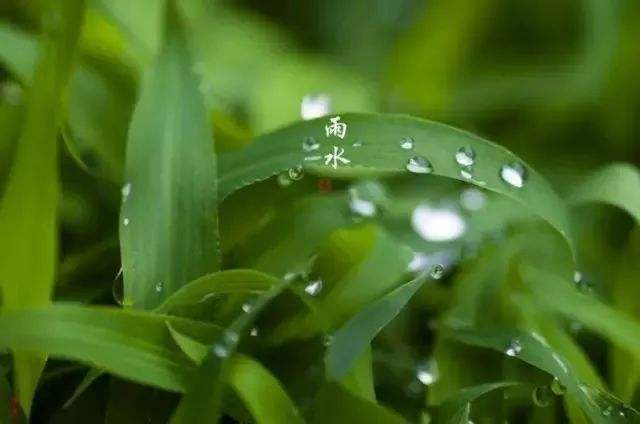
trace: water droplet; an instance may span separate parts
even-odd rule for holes
[[[320,148],[320,144],[318,143],[314,137],[305,137],[303,140],[302,144],[302,148],[304,152],[311,152],[319,149]]]
[[[526,170],[523,165],[517,162],[512,163],[503,165],[500,170],[500,178],[508,184],[512,186],[517,188],[521,188],[524,186],[527,176]]]
[[[522,346],[519,340],[515,339],[511,339],[509,343],[505,350],[505,354],[509,356],[514,357],[518,355],[522,350]]]
[[[470,166],[462,166],[460,169],[460,174],[462,178],[469,180],[473,179],[473,167],[469,165]]]
[[[304,290],[306,293],[312,296],[316,296],[322,291],[323,285],[323,281],[319,278],[311,281],[305,286]]]
[[[253,327],[250,331],[250,336],[255,337],[257,337],[259,335],[259,331],[257,327]]]
[[[223,338],[225,343],[232,346],[238,343],[239,339],[239,337],[238,333],[232,330],[225,330],[223,334]]]
[[[433,167],[429,160],[422,156],[414,156],[408,160],[407,165],[406,163],[406,168],[409,172],[419,174],[428,174],[433,172]]]
[[[244,313],[248,313],[252,311],[253,307],[253,305],[249,302],[245,302],[241,307],[241,308]]]
[[[292,181],[296,181],[302,179],[304,175],[304,169],[302,166],[298,165],[298,166],[293,167],[288,170],[288,176]]]
[[[463,146],[465,147],[460,147],[457,151],[455,155],[455,159],[458,164],[462,166],[467,166],[465,167],[472,166],[475,162],[476,153],[473,148],[469,146]]]
[[[376,215],[378,211],[378,205],[384,203],[386,196],[385,190],[379,182],[371,181],[362,181],[349,188],[349,210],[353,215],[361,217],[372,217]]]
[[[364,144],[364,142],[362,140],[358,139],[357,140],[353,142],[352,146],[356,148],[362,147]]]
[[[566,388],[560,381],[556,376],[551,383],[550,388],[553,393],[557,395],[564,395],[566,392]]]
[[[122,200],[123,202],[127,200],[131,192],[131,183],[126,183],[121,189]]]
[[[435,242],[441,242],[455,240],[465,233],[467,226],[465,221],[457,211],[447,208],[433,208],[425,204],[421,204],[416,207],[412,213],[411,220],[412,229],[424,240]]]
[[[216,344],[215,342],[213,349],[214,355],[221,358],[225,358],[228,357],[229,353],[229,347],[222,343],[218,342]]]
[[[129,225],[130,221],[128,218],[124,218],[123,220],[123,224],[125,227]]]
[[[162,281],[160,281],[156,283],[154,288],[155,288],[156,293],[161,293],[163,291],[164,285]]]
[[[334,339],[334,336],[330,334],[326,335],[325,335],[323,339],[323,344],[325,347],[329,347],[332,343]]]
[[[403,138],[400,141],[400,147],[404,150],[413,150],[415,146],[415,140],[411,137],[408,136]]]
[[[302,120],[308,120],[328,115],[330,113],[331,99],[327,94],[310,94],[304,96],[301,102],[300,112]]]
[[[587,292],[591,291],[591,284],[589,280],[587,279],[583,273],[579,271],[575,271],[574,274],[573,279],[576,286],[579,290],[583,292]]]
[[[436,280],[438,280],[442,278],[445,272],[445,269],[443,265],[439,264],[434,264],[431,269],[429,273],[430,277]]]
[[[613,407],[609,406],[606,407],[606,408],[602,410],[603,417],[604,416],[609,417],[611,415],[613,411]]]
[[[474,187],[470,187],[463,190],[460,195],[460,202],[463,208],[470,211],[476,211],[481,209],[485,206],[486,200],[486,195],[482,191]]]
[[[427,386],[434,383],[439,378],[439,374],[437,364],[434,360],[428,360],[418,365],[416,372],[416,377],[423,385]]]
[[[535,405],[541,407],[547,407],[551,402],[553,397],[551,392],[548,386],[538,386],[533,390],[532,394],[532,398]]]
[[[289,176],[288,172],[283,172],[278,175],[277,180],[278,184],[282,187],[286,187],[290,185],[291,185],[292,181],[289,177]]]

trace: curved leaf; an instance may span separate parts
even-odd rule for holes
[[[446,400],[438,406],[436,411],[437,417],[436,422],[455,422],[455,416],[464,415],[464,411],[468,408],[468,405],[476,399],[492,391],[506,388],[523,383],[511,382],[498,382],[494,383],[488,383],[466,388],[461,390],[454,396]],[[466,423],[469,421],[463,421]]]
[[[213,340],[220,332],[219,327],[185,319],[139,311],[100,307],[85,307],[59,304],[47,307],[21,309],[0,313],[0,348],[22,349],[48,353],[54,356],[80,361],[127,379],[173,391],[184,391],[195,368],[193,364],[174,342],[164,322],[170,322],[172,326],[182,333],[201,340]]]
[[[595,202],[606,203],[616,206],[630,214],[637,222],[640,222],[640,173],[636,167],[630,164],[622,163],[616,163],[604,167],[596,171],[592,174],[572,193],[571,200],[575,203]]]
[[[422,156],[428,159],[433,167],[433,174],[466,181],[454,157],[458,149],[467,146],[476,152],[472,183],[515,199],[548,222],[562,234],[572,248],[567,210],[563,200],[557,195],[546,180],[533,169],[525,165],[527,177],[523,188],[512,187],[500,178],[500,170],[503,165],[515,162],[524,163],[513,154],[502,147],[469,133],[441,124],[401,115],[347,114],[340,115],[341,121],[347,125],[346,135],[343,139],[326,136],[325,126],[330,123],[327,117],[297,123],[260,137],[245,149],[228,153],[220,157],[220,194],[222,199],[238,189],[292,167],[303,165],[310,171],[327,176],[346,177],[397,174],[407,173],[406,164],[411,157]],[[348,165],[336,168],[324,164],[324,155],[332,153],[334,146],[344,149],[343,157],[351,161]],[[308,153],[303,150],[302,143],[306,137],[314,137],[321,146],[318,150]],[[400,141],[405,137],[413,137],[416,146],[410,151],[400,148]],[[357,141],[363,143],[359,148],[352,145]]]

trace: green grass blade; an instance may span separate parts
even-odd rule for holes
[[[217,294],[240,293],[260,293],[268,290],[280,283],[279,280],[267,274],[256,271],[239,269],[235,270],[228,270],[206,275],[195,280],[186,285],[174,293],[163,302],[155,311],[165,313],[169,313],[177,308],[183,307],[200,302],[208,296]]]
[[[22,309],[0,313],[0,348],[22,349],[47,353],[53,356],[79,361],[127,379],[173,391],[184,391],[196,367],[174,341],[166,326],[166,322],[170,322],[172,327],[183,333],[199,340],[212,341],[220,331],[219,327],[185,319],[139,311],[100,307],[85,307],[69,305],[54,305],[46,307]]]
[[[583,203],[590,202],[607,203],[616,206],[630,214],[637,222],[640,222],[640,173],[636,167],[630,164],[622,163],[616,163],[604,167],[594,172],[572,193],[571,200],[575,203]]]
[[[332,380],[339,380],[345,377],[355,361],[363,352],[379,331],[395,317],[424,283],[425,277],[421,276],[403,285],[365,307],[336,332],[325,356],[327,379]]]
[[[373,175],[406,174],[407,161],[413,156],[422,156],[428,159],[433,167],[433,174],[465,181],[455,157],[457,150],[468,145],[475,151],[476,157],[473,169],[473,183],[517,200],[557,229],[572,247],[566,205],[543,177],[506,149],[474,135],[445,125],[406,116],[394,115],[354,114],[347,113],[339,116],[348,127],[344,139],[326,137],[325,126],[330,123],[328,118],[300,122],[260,137],[245,149],[220,156],[220,194],[222,198],[239,189],[292,167],[303,165],[310,171],[327,176],[338,177],[361,177]],[[514,188],[500,179],[500,167],[513,162],[520,162],[525,166],[528,176],[523,188]],[[337,167],[325,166],[323,156],[332,152],[333,145],[344,149],[343,157],[351,161],[347,166]],[[308,153],[303,151],[302,142],[307,137],[314,137],[321,146],[318,150]],[[410,151],[400,148],[402,137],[413,137],[416,146]],[[355,141],[362,141],[362,147],[353,147]],[[314,156],[321,156],[316,160],[308,160]]]
[[[459,391],[456,395],[449,398],[436,408],[437,419],[436,422],[455,422],[454,417],[461,414],[467,407],[472,402],[476,399],[486,394],[495,390],[507,388],[522,383],[512,382],[498,382],[494,383],[487,383],[463,389]]]
[[[218,269],[218,252],[216,166],[212,133],[191,61],[181,25],[169,14],[165,43],[156,64],[146,76],[130,127],[127,151],[125,178],[129,193],[122,205],[120,221],[120,235],[125,284],[125,303],[138,308],[153,309],[168,296],[193,279]]]
[[[0,269],[2,273],[2,284],[3,308],[7,310],[27,306],[47,304],[53,288],[56,254],[58,193],[57,144],[58,125],[63,117],[61,99],[72,68],[75,47],[84,9],[82,0],[66,0],[51,4],[49,12],[61,17],[56,28],[47,28],[48,33],[43,39],[42,54],[39,59],[35,76],[28,94],[26,115],[3,197],[0,203],[0,231],[3,241],[0,251]],[[28,414],[37,382],[46,358],[40,354],[15,352],[15,362],[16,384],[21,403]]]

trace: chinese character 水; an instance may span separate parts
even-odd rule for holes
[[[325,160],[325,165],[329,165],[331,162],[331,166],[336,170],[338,166],[338,161],[343,164],[347,164],[351,162],[351,161],[341,156],[344,154],[344,149],[333,145],[333,153],[330,153],[324,156]]]

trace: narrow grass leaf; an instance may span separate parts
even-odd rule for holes
[[[193,279],[218,269],[218,259],[216,165],[212,133],[198,85],[198,79],[194,73],[181,23],[169,11],[164,44],[156,63],[145,77],[139,101],[134,112],[130,128],[127,150],[124,193],[120,219],[120,235],[125,284],[125,303],[140,308],[150,309],[155,307],[171,294]]]
[[[356,359],[361,355],[377,334],[383,328],[398,314],[425,281],[425,277],[421,276],[396,289],[365,307],[334,334],[333,339],[328,349],[325,358],[327,379],[332,380],[339,380],[345,377]]]
[[[53,3],[46,8],[47,12],[59,17],[56,26],[47,29],[33,82],[27,96],[27,108],[21,134],[17,144],[13,163],[0,204],[0,233],[3,239],[0,251],[1,288],[4,310],[48,303],[54,282],[57,231],[56,220],[58,204],[57,136],[59,122],[63,118],[61,98],[72,69],[75,48],[84,8],[82,0],[65,0]],[[41,354],[14,351],[16,382],[21,404],[28,413],[39,376],[45,363],[45,357]]]
[[[461,390],[454,396],[446,400],[436,408],[435,413],[437,417],[436,422],[451,423],[457,422],[456,417],[464,414],[471,402],[484,395],[495,390],[508,388],[523,383],[511,382],[498,382],[494,383],[487,383],[467,388]]]

